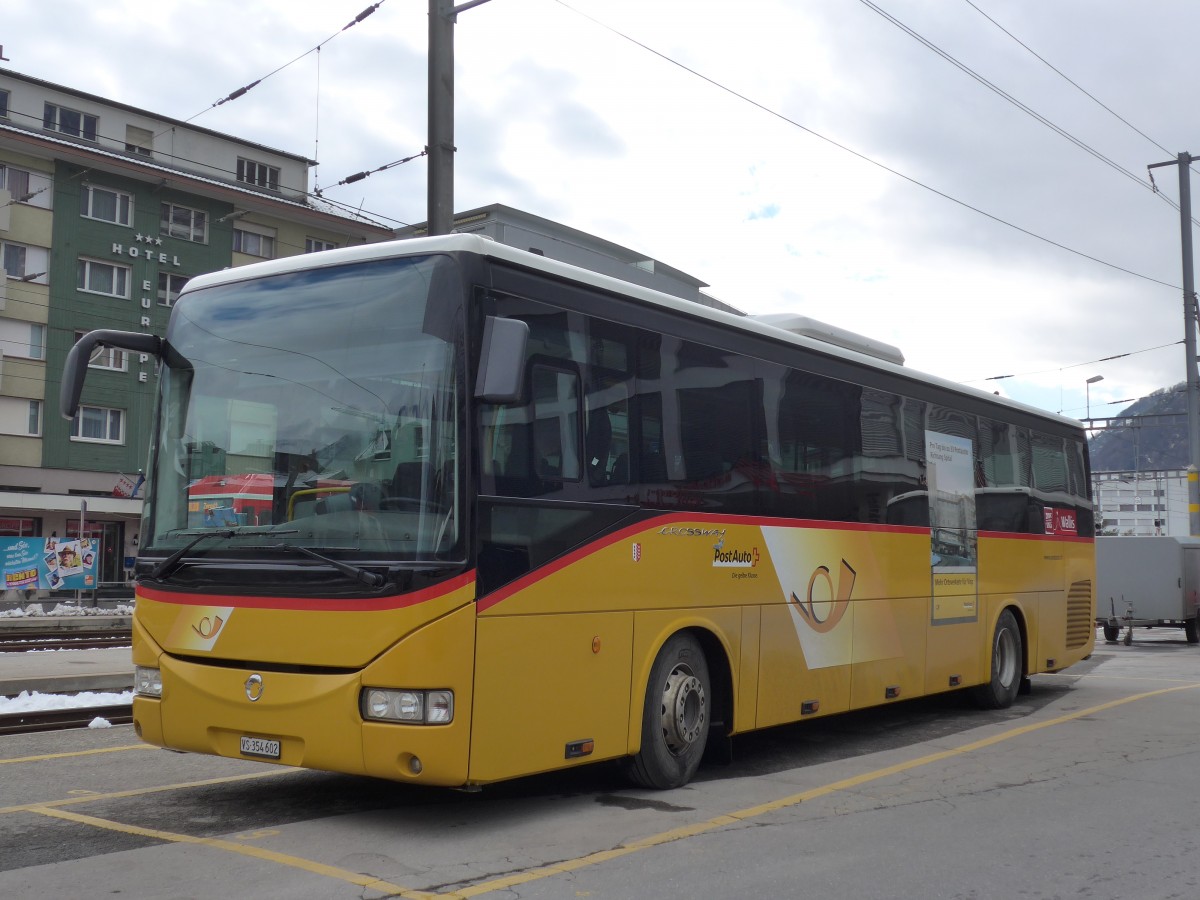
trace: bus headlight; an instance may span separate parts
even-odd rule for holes
[[[134,688],[136,695],[161,698],[162,690],[161,669],[136,666],[134,672]]]
[[[436,690],[430,691],[372,688],[364,688],[360,698],[360,707],[364,719],[419,724],[449,724],[453,719],[453,692],[448,690]]]

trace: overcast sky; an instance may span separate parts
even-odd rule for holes
[[[709,283],[709,293],[749,313],[794,311],[898,345],[911,367],[1084,418],[1086,379],[1101,375],[1089,392],[1093,417],[1116,414],[1127,400],[1185,380],[1177,167],[1155,169],[1159,195],[1150,190],[1146,166],[1200,150],[1194,39],[1200,28],[1200,4],[1190,0],[764,0],[749,4],[710,0],[494,0],[460,14],[456,28],[456,210],[500,202],[631,247]],[[3,67],[180,119],[318,159],[313,185],[392,226],[426,220],[426,167],[422,158],[339,188],[344,177],[421,152],[426,142],[427,0],[386,0],[363,22],[341,33],[368,0],[156,0],[4,0]],[[312,49],[337,32],[337,37],[265,80],[237,101],[211,108],[216,101]]]

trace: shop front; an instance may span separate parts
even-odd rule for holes
[[[0,586],[0,608],[11,608],[34,602],[78,602],[88,605],[99,597],[132,599],[132,559],[135,555],[142,502],[140,498],[81,496],[8,491],[0,493],[0,565],[4,566]]]

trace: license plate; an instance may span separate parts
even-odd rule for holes
[[[271,740],[253,737],[244,736],[240,737],[240,750],[243,755],[255,756],[276,759],[280,759],[280,742],[276,740]]]

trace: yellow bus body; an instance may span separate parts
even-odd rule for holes
[[[1094,639],[1093,543],[1090,538],[981,532],[976,575],[932,582],[928,528],[666,513],[608,535],[479,598],[472,572],[419,594],[352,601],[248,597],[222,598],[140,589],[135,614],[134,663],[161,669],[162,698],[136,697],[133,714],[140,737],[156,745],[239,758],[241,736],[280,741],[278,763],[445,786],[482,784],[638,752],[643,700],[655,654],[671,635],[688,629],[702,639],[712,677],[714,714],[726,735],[988,682],[992,636],[1001,611],[1012,610],[1022,631],[1025,674],[1060,670],[1088,656]],[[371,686],[454,691],[455,715],[449,725],[413,725],[363,720],[360,693]],[[251,701],[247,681],[255,673],[262,679],[261,696]]]

